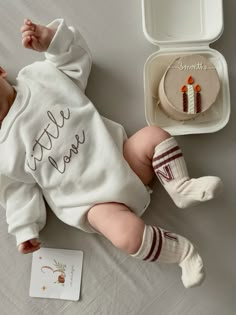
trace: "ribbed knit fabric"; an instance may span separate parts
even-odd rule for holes
[[[181,208],[184,208],[195,205],[195,204],[213,199],[222,189],[222,183],[220,178],[212,176],[208,176],[190,179],[188,173],[185,161],[182,153],[176,141],[172,136],[158,145],[155,149],[152,165],[157,176],[160,181],[176,205]]]
[[[181,267],[182,271],[182,282],[186,288],[192,287],[198,285],[202,282],[204,278],[204,274],[203,263],[201,258],[195,249],[191,242],[190,242],[185,238],[179,235],[172,233],[166,231],[158,227],[150,226],[146,225],[144,231],[142,243],[139,250],[132,257],[142,260],[152,262],[157,261],[161,263],[177,263]]]

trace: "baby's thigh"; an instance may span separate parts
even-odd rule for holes
[[[106,202],[108,203],[103,203],[94,205],[89,211],[88,214],[88,220],[89,222],[92,226],[94,228],[99,232],[104,234],[104,231],[107,230],[112,229],[114,224],[115,224],[119,222],[119,218],[121,218],[123,213],[128,211],[130,213],[130,209],[123,204],[119,203],[111,202]]]

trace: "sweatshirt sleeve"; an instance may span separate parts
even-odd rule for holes
[[[17,182],[6,176],[1,174],[0,177],[0,183],[1,187],[0,194],[0,202],[6,210],[6,217],[8,225],[8,233],[15,235],[17,245],[23,242],[34,238],[38,238],[39,232],[44,226],[46,222],[46,210],[45,205],[40,187],[35,184],[28,184],[20,182]]]
[[[68,27],[63,19],[56,19],[47,26],[51,28],[55,28],[56,32],[51,42],[45,55],[47,61],[54,64],[58,69],[62,71],[74,81],[84,91],[86,87],[89,74],[91,70],[92,60],[88,47],[85,41],[79,31],[73,27]]]

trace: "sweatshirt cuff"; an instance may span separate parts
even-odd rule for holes
[[[64,20],[65,19],[57,19],[48,24],[47,27],[56,29],[56,32],[48,48],[46,53],[54,55],[57,55],[66,52],[69,48],[73,40],[74,36],[73,32],[68,28]]]
[[[38,224],[34,223],[34,224],[21,228],[19,231],[15,232],[16,240],[16,244],[17,246],[22,243],[29,240],[36,238],[36,240],[39,236],[39,228]]]

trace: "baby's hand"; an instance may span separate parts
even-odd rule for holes
[[[18,249],[20,253],[25,254],[31,253],[40,249],[40,245],[41,243],[36,239],[33,239],[26,241],[22,243],[18,246]]]
[[[46,26],[34,24],[30,19],[24,19],[24,24],[21,28],[22,36],[22,43],[25,48],[27,48],[32,49],[36,51],[43,52],[47,50],[51,42],[51,41],[55,34],[56,30],[46,27]]]

